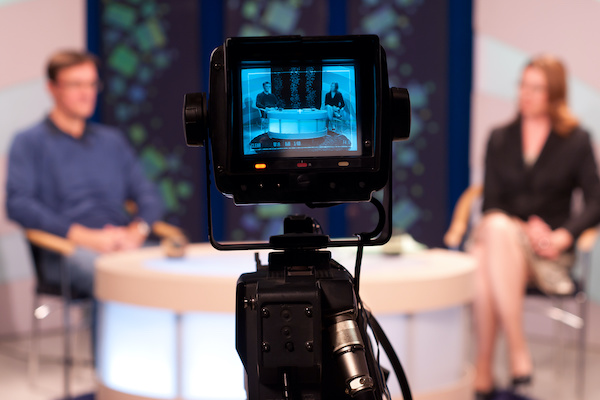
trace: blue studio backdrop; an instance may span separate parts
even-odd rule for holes
[[[394,145],[393,172],[394,188],[393,224],[396,232],[406,231],[428,246],[440,246],[455,201],[468,182],[468,143],[471,72],[471,0],[334,0],[326,1],[262,0],[180,1],[156,0],[88,0],[88,48],[101,56],[103,63],[102,75],[105,87],[95,119],[121,128],[137,150],[147,174],[158,185],[168,211],[166,220],[182,227],[193,241],[207,241],[204,150],[185,147],[181,117],[183,95],[188,92],[207,91],[210,53],[229,36],[378,34],[387,54],[390,85],[409,88],[412,106],[412,127],[410,140]],[[236,207],[213,189],[213,208],[216,236],[222,240],[246,240],[265,239],[282,231],[282,220],[286,215],[303,212],[315,217],[330,235],[340,237],[371,229],[377,216],[369,204],[351,204],[317,211],[294,205],[249,206]]]

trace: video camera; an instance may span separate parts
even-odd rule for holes
[[[391,173],[392,141],[408,138],[410,129],[410,102],[406,89],[389,88],[386,57],[376,35],[355,36],[230,38],[212,53],[210,63],[210,95],[208,102],[204,93],[187,94],[184,99],[183,118],[187,145],[206,147],[209,236],[211,242],[217,249],[273,249],[282,251],[270,253],[268,265],[262,265],[257,254],[256,272],[243,275],[238,279],[236,305],[236,347],[247,373],[249,400],[293,399],[381,399],[386,391],[385,377],[374,357],[366,327],[377,323],[362,306],[358,292],[362,246],[385,243],[391,234]],[[373,232],[357,234],[357,239],[331,240],[311,217],[290,216],[284,220],[284,234],[271,237],[268,243],[220,243],[213,237],[210,198],[210,167],[218,190],[239,205],[267,203],[296,203],[319,207],[351,202],[372,202],[379,211],[379,223]],[[357,262],[354,277],[342,266],[331,259],[331,253],[320,249],[341,246],[357,246]],[[385,193],[385,207],[372,195],[382,188]]]

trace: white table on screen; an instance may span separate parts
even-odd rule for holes
[[[269,110],[267,114],[269,121],[269,137],[276,139],[290,140],[299,139],[311,139],[323,137],[327,134],[326,121],[327,123],[327,111],[314,109],[286,109],[284,110]]]

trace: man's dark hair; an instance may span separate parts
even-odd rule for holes
[[[55,53],[48,59],[46,71],[48,80],[55,82],[58,74],[60,70],[74,66],[90,62],[94,64],[98,69],[99,65],[99,61],[98,57],[91,53],[73,50],[63,50]]]
[[[264,89],[265,87],[265,85],[269,84],[270,86],[270,82],[269,81],[265,81],[265,83],[264,81],[262,85],[263,87]]]

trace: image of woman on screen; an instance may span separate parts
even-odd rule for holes
[[[341,119],[342,117],[341,111],[345,106],[342,94],[338,91],[339,87],[338,82],[332,82],[330,87],[330,91],[325,95],[325,99],[324,104],[327,111],[328,127],[335,129],[335,126],[331,123],[336,119]]]

